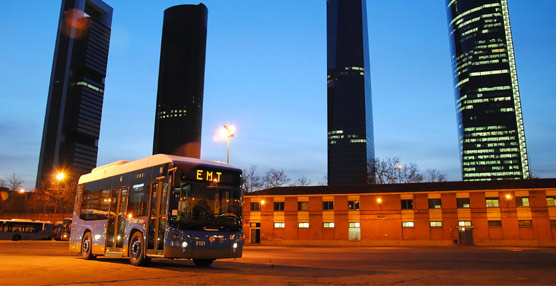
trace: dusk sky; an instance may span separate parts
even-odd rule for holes
[[[226,161],[226,143],[212,141],[219,126],[232,123],[237,126],[237,135],[231,140],[230,163],[243,169],[256,165],[260,175],[272,168],[284,171],[293,180],[305,175],[314,184],[324,183],[327,169],[326,82],[326,0],[253,0],[249,1],[207,0],[208,24],[203,124],[202,159]],[[461,180],[461,176],[446,6],[444,0],[367,0],[376,156],[380,158],[400,157],[402,161],[417,163],[421,170],[435,169],[447,175],[448,180]],[[0,179],[16,173],[24,179],[26,189],[34,188],[60,9],[60,1],[48,0],[12,1],[0,1],[0,33],[3,39],[0,56]],[[166,8],[180,4],[197,4],[199,2],[106,0],[114,9],[97,166],[120,160],[133,160],[152,155],[152,150],[163,13]],[[556,120],[552,117],[556,108],[556,19],[556,0],[509,0],[509,7],[530,166],[534,177],[556,178]]]

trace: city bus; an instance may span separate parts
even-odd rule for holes
[[[81,176],[78,183],[73,215],[69,247],[71,252],[81,253],[82,258],[89,260],[97,256],[118,257],[127,257],[133,265],[146,265],[151,258],[190,259],[198,266],[209,266],[216,258],[241,258],[243,249],[241,170],[223,163],[170,155],[158,154],[135,161],[119,161],[93,169],[91,173]]]
[[[14,241],[25,240],[34,240],[51,239],[53,236],[53,224],[49,222],[43,221],[37,221],[25,219],[0,219],[0,239],[10,239]]]

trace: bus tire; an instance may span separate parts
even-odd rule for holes
[[[81,246],[81,250],[82,258],[85,260],[90,260],[95,259],[95,255],[92,254],[92,245],[93,247],[92,241],[92,237],[90,232],[86,232],[83,238]]]
[[[198,267],[209,267],[207,266],[211,265],[214,260],[215,259],[193,259],[194,264]]]
[[[22,240],[22,238],[20,234],[15,234],[12,238],[13,241],[17,241]]]
[[[130,263],[135,266],[144,266],[151,260],[146,257],[144,252],[145,250],[143,236],[141,232],[137,230],[132,236],[130,240],[129,247],[129,255]]]

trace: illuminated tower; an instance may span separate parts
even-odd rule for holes
[[[204,4],[197,5],[181,5],[172,7],[165,10],[162,37],[160,64],[153,148],[153,154],[171,154],[196,158],[200,158],[203,101],[208,10]]]
[[[446,0],[448,15],[458,128],[463,181],[515,179],[526,179],[530,177],[520,99],[507,2],[506,0]]]
[[[106,74],[113,8],[99,0],[63,0],[61,8],[50,83],[37,177],[36,187],[40,187],[41,182],[47,183],[52,177],[53,173],[62,169],[75,179],[80,175],[89,172],[96,166],[104,92],[104,81]]]
[[[327,49],[328,119],[328,185],[349,184],[357,184],[365,181],[367,170],[367,162],[374,157],[374,147],[372,105],[366,7],[366,0],[327,0]]]

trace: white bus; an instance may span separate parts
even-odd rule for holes
[[[241,170],[222,163],[169,155],[159,154],[135,161],[119,161],[93,169],[91,173],[81,176],[78,183],[71,230],[70,251],[82,254],[83,259],[92,259],[99,255],[114,257],[128,257],[133,265],[144,265],[153,257],[192,259],[197,266],[208,266],[217,258],[241,258],[243,244],[242,213]]]
[[[0,239],[10,239],[15,241],[24,240],[32,240],[51,239],[53,236],[53,224],[49,222],[41,221],[37,221],[25,219],[0,219]]]

